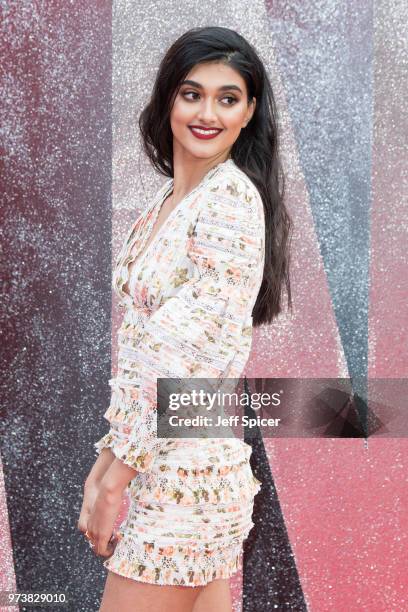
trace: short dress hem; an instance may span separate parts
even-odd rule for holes
[[[170,569],[156,568],[152,570],[141,563],[133,561],[132,565],[136,569],[132,569],[129,562],[123,559],[115,563],[108,558],[103,564],[106,569],[121,576],[134,580],[145,583],[162,586],[179,586],[192,587],[205,586],[214,580],[221,579],[229,579],[243,568],[242,557],[242,542],[238,546],[226,547],[219,550],[216,556],[214,566],[206,569],[197,570],[197,559],[194,560],[195,569],[177,576],[175,572]],[[206,561],[208,564],[208,557]]]

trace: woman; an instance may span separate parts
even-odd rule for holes
[[[159,172],[170,177],[132,227],[116,263],[113,285],[126,312],[119,333],[118,377],[111,379],[112,401],[104,416],[111,423],[108,433],[95,445],[99,455],[86,481],[78,528],[86,535],[94,552],[105,560],[108,575],[100,611],[126,610],[231,611],[228,577],[241,568],[242,544],[252,527],[253,500],[261,484],[253,475],[249,461],[251,447],[235,437],[167,439],[157,437],[157,378],[239,379],[250,353],[253,326],[271,322],[281,311],[281,291],[285,282],[291,306],[288,266],[288,240],[290,221],[283,202],[274,97],[264,68],[254,49],[237,32],[219,26],[190,29],[171,46],[160,65],[151,100],[141,114],[139,125],[148,158]],[[112,533],[126,487],[130,497],[129,511],[117,534]]]

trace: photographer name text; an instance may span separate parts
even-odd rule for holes
[[[227,417],[223,417],[219,415],[215,418],[207,416],[198,415],[194,417],[181,417],[173,414],[169,419],[170,426],[175,427],[237,427],[240,425],[250,428],[255,427],[274,427],[278,426],[281,419],[279,418],[262,418],[258,416],[255,418],[251,418],[245,415],[232,415]]]

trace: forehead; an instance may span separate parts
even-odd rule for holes
[[[238,85],[245,93],[246,89],[246,85],[244,80],[236,70],[230,66],[219,62],[209,62],[195,65],[185,77],[183,80],[194,80],[201,84],[204,88],[211,89],[216,89],[227,84],[233,84]]]

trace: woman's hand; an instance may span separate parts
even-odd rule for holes
[[[77,524],[77,528],[84,534],[86,533],[88,519],[97,496],[99,492],[100,484],[104,476],[114,460],[115,456],[110,448],[103,448],[93,466],[85,482],[84,489],[84,494],[82,506]]]
[[[113,528],[120,509],[124,490],[137,473],[134,469],[117,459],[110,449],[103,449],[100,456],[91,471],[85,484],[83,508],[78,523],[78,527],[93,545],[93,550],[97,555],[107,557],[112,555],[119,538],[113,532]]]
[[[106,557],[110,557],[113,553],[118,541],[118,537],[113,532],[115,522],[120,510],[122,499],[122,492],[120,489],[110,490],[102,484],[100,486],[90,514],[87,520],[87,536],[93,545],[93,551],[99,556]]]
[[[85,535],[87,529],[87,525],[89,517],[98,494],[100,485],[99,481],[93,480],[89,481],[87,480],[84,486],[84,492],[83,501],[77,525],[77,529]]]

